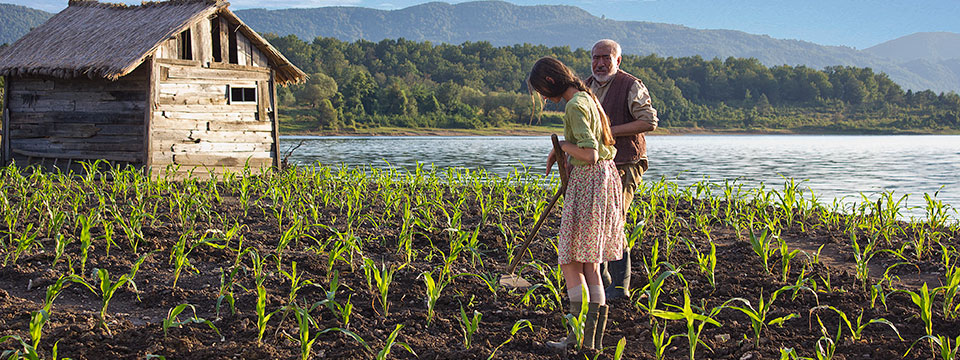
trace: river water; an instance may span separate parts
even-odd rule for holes
[[[647,136],[651,168],[644,175],[646,179],[666,178],[685,185],[706,179],[710,181],[736,180],[752,188],[764,183],[768,189],[783,187],[785,177],[802,181],[802,188],[812,190],[822,202],[830,203],[836,197],[848,202],[861,201],[861,193],[875,201],[881,192],[893,191],[897,197],[908,193],[907,204],[913,208],[906,214],[921,216],[924,192],[954,207],[960,206],[960,136],[747,135],[682,135],[678,136]],[[543,172],[546,156],[552,146],[548,136],[516,137],[315,137],[285,136],[280,139],[283,154],[302,142],[301,146],[290,155],[290,162],[301,165],[313,164],[413,168],[419,163],[442,169],[447,167],[482,168],[491,173],[505,175],[517,170]]]

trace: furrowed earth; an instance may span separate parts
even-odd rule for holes
[[[112,180],[17,178],[8,171],[2,176],[7,221],[1,224],[4,266],[0,267],[0,336],[16,335],[29,345],[32,313],[42,309],[48,288],[64,275],[77,274],[93,288],[70,281],[52,303],[37,351],[46,359],[57,346],[58,356],[76,359],[143,359],[156,355],[171,359],[292,359],[302,357],[296,309],[307,311],[315,321],[309,324],[310,358],[375,359],[398,330],[387,359],[524,359],[613,358],[619,340],[624,339],[623,359],[655,359],[654,331],[677,336],[663,350],[666,359],[688,358],[687,322],[653,317],[648,310],[650,261],[657,243],[660,266],[651,277],[675,267],[682,276],[667,276],[657,310],[677,312],[688,290],[694,312],[710,314],[722,326],[704,325],[695,355],[703,359],[779,359],[783,349],[794,349],[800,356],[814,358],[818,348],[836,339],[840,316],[826,304],[843,311],[851,322],[883,318],[897,329],[879,321],[865,326],[857,339],[844,322],[833,359],[926,359],[932,356],[927,339],[910,346],[927,333],[920,309],[903,290],[918,292],[924,282],[931,289],[947,284],[946,273],[957,261],[958,232],[955,225],[922,226],[875,216],[885,205],[852,208],[832,222],[826,214],[840,210],[813,206],[790,208],[762,203],[754,191],[714,202],[684,195],[693,190],[648,182],[633,204],[626,231],[634,237],[631,299],[609,300],[610,314],[602,351],[552,350],[544,343],[565,336],[566,294],[556,275],[556,239],[560,212],[555,208],[521,263],[519,273],[535,285],[513,290],[495,286],[516,246],[524,240],[555,186],[542,187],[517,178],[474,181],[476,175],[421,175],[326,169],[254,177],[246,191],[238,178],[164,183],[148,185]],[[762,218],[778,218],[776,229],[789,250],[800,249],[783,281],[781,252],[772,250],[767,271],[750,243],[749,208],[760,214],[751,228],[760,236]],[[793,318],[763,327],[758,345],[749,316],[729,306],[747,307],[742,298],[756,308],[780,288],[799,284],[804,287],[779,292],[765,321],[794,314]],[[127,274],[140,256],[147,256],[130,283],[119,287],[107,306],[106,326],[100,325],[101,287],[94,269],[106,269],[112,282]],[[868,288],[881,281],[882,296],[873,301],[859,278],[850,234],[855,234],[861,247],[875,238],[876,249],[870,252]],[[943,310],[946,290],[933,295],[932,334],[956,336],[960,321]],[[153,214],[144,220],[136,253],[117,219],[129,219],[136,207]],[[447,281],[435,304],[435,316],[429,320],[425,271],[437,280],[449,259]],[[253,252],[263,259],[261,276],[266,313],[274,312],[258,342],[257,273]],[[171,308],[191,303],[200,321],[162,328]],[[693,251],[709,252],[711,241],[716,247],[715,287],[709,283]],[[384,305],[368,274],[394,269]],[[468,318],[482,314],[468,349],[461,308]],[[81,217],[94,219],[84,265]],[[235,313],[222,295],[229,292],[229,274],[234,270]],[[188,261],[174,286],[178,246]],[[294,261],[301,286],[291,300],[291,278]],[[26,345],[7,337],[0,349],[23,350]],[[914,255],[918,238],[931,238],[919,258]],[[67,214],[60,228],[50,231],[56,212]],[[733,202],[743,206],[728,217],[722,209]],[[181,322],[195,317],[188,307],[177,317]],[[340,308],[353,305],[347,322]],[[510,333],[522,319],[531,325]],[[57,259],[57,236],[64,245]],[[37,236],[24,245],[23,234]],[[410,239],[409,258],[403,240]],[[330,295],[336,277],[339,287]]]

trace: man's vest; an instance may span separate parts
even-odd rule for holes
[[[636,121],[630,111],[631,101],[627,99],[630,90],[634,83],[641,81],[632,75],[618,69],[618,72],[611,81],[601,103],[603,109],[610,120],[610,125],[614,126]],[[617,153],[614,159],[616,164],[632,164],[646,158],[646,150],[644,133],[635,135],[615,137],[615,146]],[[587,86],[592,86],[596,80],[592,75],[587,81]]]

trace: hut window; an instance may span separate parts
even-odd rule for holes
[[[215,18],[210,19],[211,25],[212,51],[212,57],[215,62],[222,62],[221,49],[220,26],[220,21],[218,17],[213,17]]]
[[[257,88],[253,87],[230,87],[230,103],[257,103]]]
[[[234,64],[239,64],[238,57],[238,49],[237,32],[233,29],[228,29],[228,35],[229,63]]]
[[[187,60],[191,60],[193,59],[191,39],[192,38],[190,29],[182,31],[179,37],[179,59]]]

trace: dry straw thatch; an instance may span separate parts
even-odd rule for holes
[[[173,0],[161,2],[146,2],[138,6],[104,3],[93,0],[70,0],[68,7],[0,52],[0,75],[13,77],[39,75],[63,78],[85,77],[115,80],[133,71],[166,40],[178,34],[196,22],[204,20],[217,13],[233,22],[240,24],[240,32],[247,36],[256,47],[266,55],[277,72],[277,79],[279,83],[298,82],[304,79],[306,75],[292,64],[278,51],[227,9],[228,3],[222,0]]]

